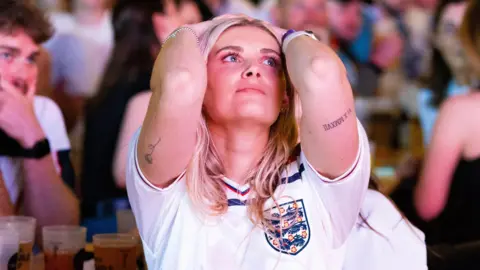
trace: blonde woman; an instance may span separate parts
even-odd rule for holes
[[[127,189],[144,247],[149,269],[341,269],[345,252],[344,244],[355,224],[368,184],[370,168],[368,140],[355,115],[352,92],[343,66],[333,51],[313,38],[309,32],[284,31],[243,17],[227,16],[176,30],[165,43],[155,64],[151,84],[153,92],[143,126],[133,137],[127,163]],[[303,113],[301,121],[301,150],[295,151],[297,140],[293,86],[299,95]]]

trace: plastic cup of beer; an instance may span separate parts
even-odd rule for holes
[[[42,228],[43,240],[43,245],[45,265],[45,270],[75,270],[75,266],[74,263],[76,255],[85,248],[86,242],[86,228],[78,226],[46,226]]]
[[[3,228],[5,229],[0,229],[0,270],[7,270],[12,263],[16,268],[16,258],[13,257],[16,255],[19,249],[19,235],[15,230],[11,229]]]
[[[31,266],[32,250],[35,238],[36,219],[32,217],[20,216],[9,216],[5,217],[0,217],[0,229],[10,229],[18,233],[19,239],[19,248],[17,256],[17,270],[30,270]]]
[[[131,234],[98,234],[93,236],[93,240],[95,261],[95,269],[128,270],[135,270],[136,268],[137,250],[138,238]]]

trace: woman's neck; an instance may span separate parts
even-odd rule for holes
[[[246,178],[249,171],[255,166],[262,156],[268,141],[269,134],[269,130],[263,126],[255,128],[226,128],[214,125],[209,125],[210,133],[216,149],[225,168],[226,177],[236,182],[241,185],[245,184]]]

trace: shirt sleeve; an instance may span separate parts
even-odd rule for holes
[[[341,246],[348,237],[354,226],[359,215],[361,205],[364,199],[365,193],[367,189],[370,176],[370,154],[368,138],[360,122],[357,120],[359,143],[359,147],[356,158],[351,167],[342,175],[334,179],[330,179],[316,171],[306,158],[302,150],[300,157],[300,162],[304,165],[305,171],[305,175],[304,179],[318,198],[323,203],[330,221],[332,236],[332,244],[334,248]]]
[[[186,187],[183,172],[171,185],[166,188],[159,188],[150,183],[148,179],[144,176],[139,167],[136,150],[140,132],[140,128],[133,136],[129,146],[129,150],[126,167],[126,182],[129,201],[136,219],[137,227],[143,242],[149,253],[155,255],[165,250],[167,244],[167,240],[173,228],[173,224],[177,215],[180,205],[186,194]]]
[[[37,118],[49,142],[55,167],[57,171],[62,177],[63,180],[71,187],[73,187],[74,179],[75,177],[70,157],[70,147],[71,149],[69,138],[66,129],[62,112],[56,103],[52,100],[46,97],[40,96],[36,96],[34,100],[34,107]]]
[[[62,112],[56,103],[52,100],[46,97],[36,96],[34,100],[34,105],[35,113],[40,124],[46,136],[49,141],[50,147],[52,152],[56,152],[70,149],[70,142],[67,133]]]

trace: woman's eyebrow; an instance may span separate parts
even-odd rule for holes
[[[281,56],[279,52],[277,50],[266,48],[264,48],[259,51],[262,53],[273,53],[279,56],[279,57]]]
[[[217,55],[221,52],[226,50],[230,50],[238,52],[243,52],[243,48],[239,46],[226,46],[222,48],[220,48],[220,49],[216,51],[215,55]]]

